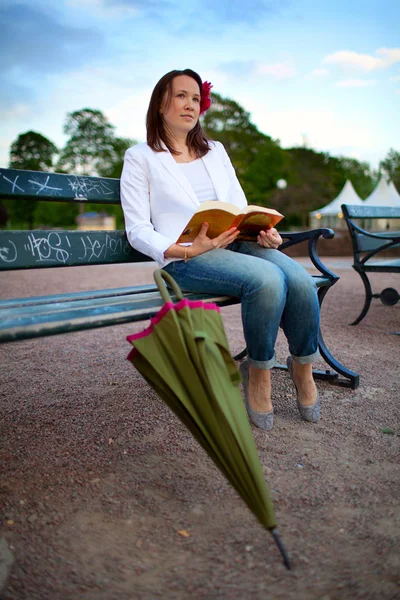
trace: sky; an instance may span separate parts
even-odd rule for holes
[[[145,115],[152,90],[159,79],[169,70],[191,68],[213,84],[214,91],[241,104],[261,131],[279,141],[283,148],[302,145],[337,156],[347,156],[368,162],[375,170],[391,148],[400,152],[400,0],[184,0],[16,0],[0,0],[0,166],[8,166],[10,145],[20,134],[31,130],[39,132],[61,148],[66,142],[63,127],[67,113],[84,108],[100,109],[116,128],[116,135],[145,142]]]

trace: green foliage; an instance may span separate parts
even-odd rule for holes
[[[9,167],[15,169],[39,171],[47,172],[53,169],[54,158],[58,151],[57,147],[49,140],[45,137],[38,133],[33,131],[29,131],[19,135],[17,139],[12,143],[10,150],[10,158]],[[23,200],[5,202],[9,215],[10,222],[20,225],[27,224],[28,228],[32,229],[34,225],[35,215],[39,202]]]
[[[364,199],[371,194],[377,182],[377,173],[372,172],[370,165],[365,162],[360,162],[354,158],[342,157],[337,158],[338,163],[336,173],[335,183],[340,191],[348,179],[350,180],[359,196]]]
[[[35,214],[35,226],[41,228],[63,228],[72,230],[76,228],[76,218],[79,212],[79,205],[75,203],[63,202],[39,201]]]
[[[384,160],[380,162],[380,168],[384,170],[387,173],[399,192],[400,194],[400,152],[393,149],[390,149],[387,156]]]
[[[68,114],[64,127],[64,133],[70,137],[61,153],[57,168],[62,172],[74,173],[84,175],[97,175],[102,173],[120,160],[121,145],[125,140],[116,139],[114,133],[115,126],[111,125],[101,111],[87,108]]]
[[[98,171],[99,175],[105,177],[120,178],[122,170],[123,165],[124,157],[126,150],[137,143],[135,140],[128,138],[114,138],[112,142],[113,146],[113,155],[111,161],[101,166],[99,166]]]
[[[50,140],[38,133],[33,131],[29,131],[19,135],[17,139],[12,143],[10,150],[10,157],[9,168],[18,169],[40,171],[51,171],[53,167],[54,157],[58,152],[57,148]]]
[[[285,174],[286,157],[284,152],[275,141],[261,132],[257,128],[250,120],[250,115],[236,102],[230,99],[224,98],[217,94],[212,94],[212,105],[204,117],[203,127],[207,135],[212,139],[221,142],[224,146],[234,165],[238,177],[244,189],[249,203],[265,205],[268,197],[276,186],[276,181]]]
[[[245,173],[249,164],[254,158],[257,153],[259,146],[271,138],[258,131],[257,127],[251,123],[249,113],[244,110],[240,105],[233,100],[227,99],[213,93],[211,107],[204,116],[203,127],[206,133],[211,139],[219,141],[223,144],[228,154],[235,165],[236,171],[239,178]]]
[[[271,205],[279,209],[286,217],[285,225],[300,225],[305,229],[308,225],[308,213],[326,205],[336,197],[340,192],[348,178],[352,181],[356,190],[362,197],[366,197],[373,189],[374,183],[372,174],[367,163],[361,163],[354,159],[343,157],[338,158],[322,152],[316,152],[310,148],[296,147],[285,151],[288,159],[286,163],[286,178],[288,185],[285,190],[275,190],[270,199]]]

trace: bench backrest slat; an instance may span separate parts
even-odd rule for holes
[[[388,220],[400,220],[400,207],[373,207],[343,204],[341,208],[351,237],[353,248],[355,264],[360,264],[361,260],[365,261],[373,257],[378,253],[379,249],[394,249],[400,246],[397,242],[400,235],[399,231],[386,230],[378,232],[370,232],[365,229],[365,221],[369,221],[373,223],[377,220],[381,219]],[[362,260],[360,254],[364,255]]]
[[[0,198],[29,199],[65,202],[90,202],[106,204],[120,204],[120,179],[74,175],[17,170],[0,168]]]
[[[356,219],[400,219],[400,207],[390,207],[353,205],[349,205],[343,204],[341,207],[343,213],[345,217]]]
[[[136,262],[146,262],[153,260],[130,247],[124,231],[63,231],[34,230],[30,231],[6,231],[0,232],[0,270],[10,270],[32,268],[67,266],[81,266],[95,264],[102,264]]]

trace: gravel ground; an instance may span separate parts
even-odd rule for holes
[[[281,534],[294,565],[289,573],[283,566],[273,542],[182,425],[150,389],[126,358],[130,348],[124,337],[146,324],[126,325],[1,346],[0,419],[0,457],[2,472],[0,490],[0,572],[3,578],[2,600],[61,600],[200,599],[280,599],[284,600],[393,599],[400,597],[399,382],[399,336],[391,334],[400,330],[400,306],[386,307],[376,300],[367,317],[357,328],[346,325],[358,315],[363,299],[362,281],[351,270],[347,259],[325,260],[342,277],[325,299],[322,314],[323,330],[332,353],[348,367],[360,373],[361,385],[356,391],[318,381],[322,402],[322,417],[318,426],[301,421],[295,405],[294,390],[285,372],[275,371],[273,399],[277,417],[273,432],[252,429],[274,502]],[[137,266],[85,267],[2,274],[1,297],[34,295],[152,282],[152,264]],[[240,351],[243,345],[238,306],[222,309],[232,353]],[[395,286],[394,275],[379,275],[377,288]],[[285,339],[279,338],[277,352],[282,363],[286,357]]]

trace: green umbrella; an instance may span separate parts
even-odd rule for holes
[[[128,336],[128,340],[134,347],[128,358],[157,393],[190,431],[238,493],[263,526],[271,532],[283,557],[285,566],[290,569],[290,563],[279,537],[272,504],[239,387],[241,376],[230,354],[221,316],[217,305],[184,299],[180,289],[172,277],[164,270],[156,270],[154,277],[165,303],[162,308],[152,320],[150,326],[142,332]],[[173,303],[165,285],[163,278],[172,289],[178,301]]]

